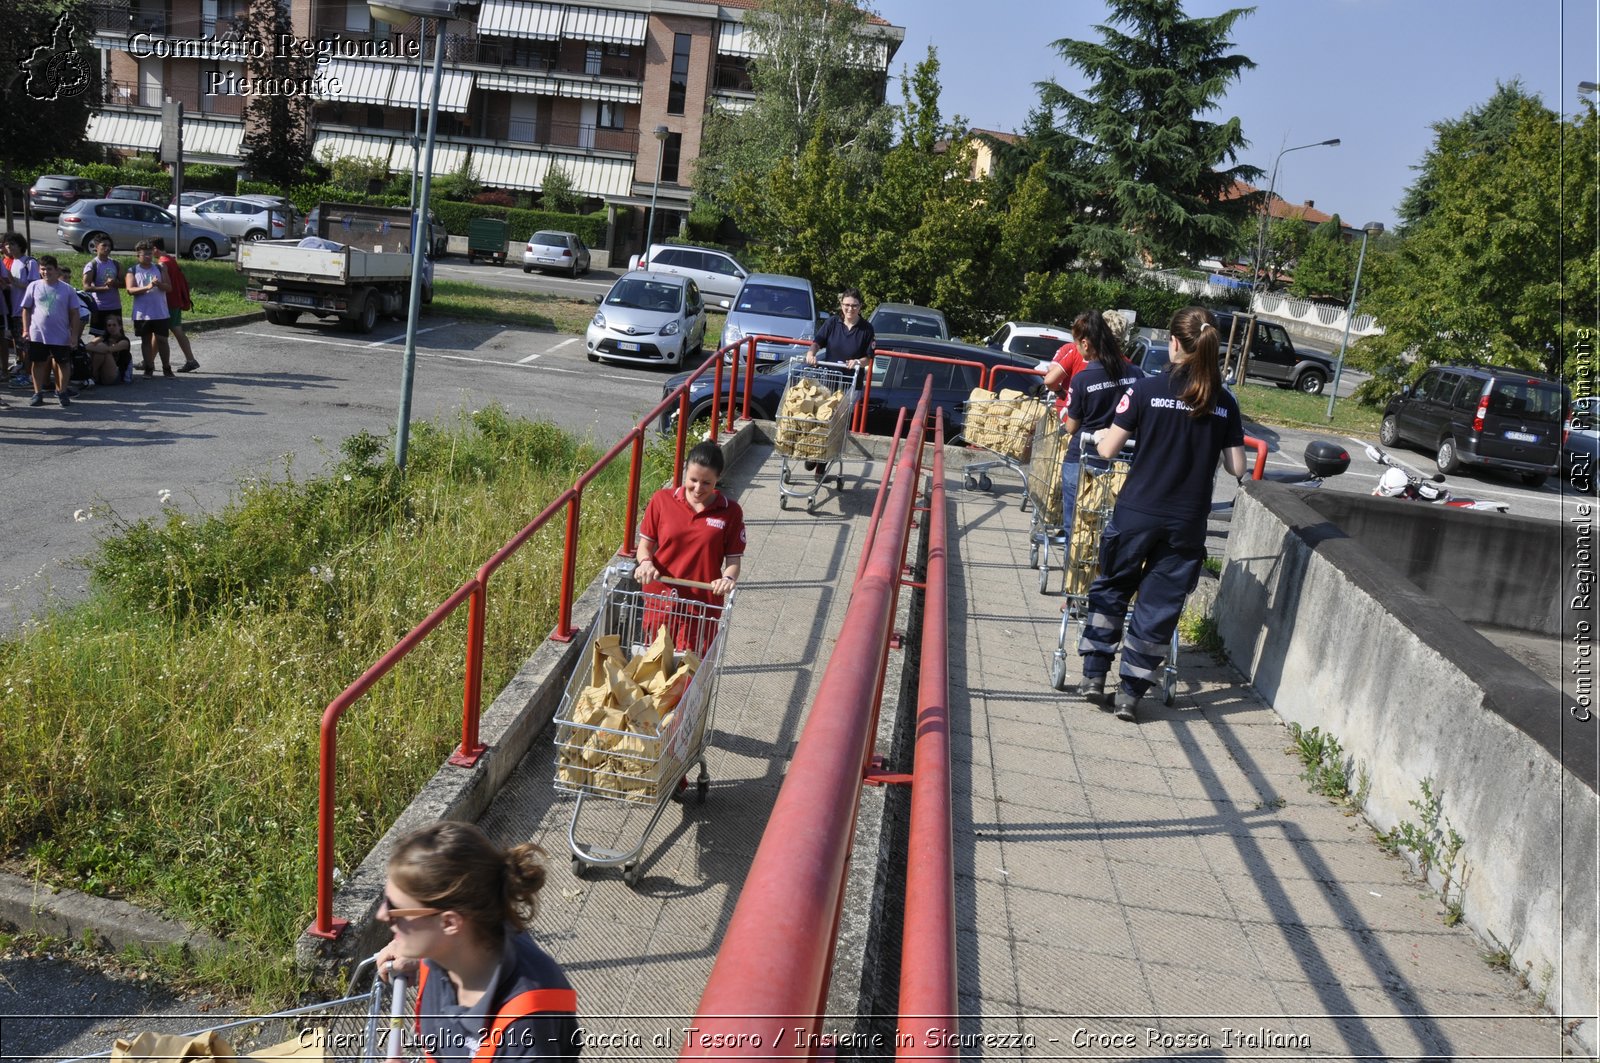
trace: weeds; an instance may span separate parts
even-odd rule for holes
[[[1203,560],[1203,569],[1215,576],[1220,576],[1223,570],[1223,561],[1220,557],[1208,556]]]
[[[1215,620],[1209,616],[1194,612],[1186,612],[1180,616],[1179,629],[1181,640],[1219,659],[1224,654],[1224,646]]]
[[[1306,768],[1301,777],[1309,783],[1314,792],[1344,804],[1351,804],[1353,796],[1349,787],[1350,763],[1344,755],[1340,742],[1333,735],[1323,733],[1318,726],[1305,731],[1298,723],[1291,723],[1289,727],[1294,743],[1293,752]]]
[[[188,514],[173,506],[156,519],[128,523],[112,517],[91,569],[91,599],[40,619],[0,645],[0,752],[9,768],[0,783],[0,847],[42,880],[149,905],[202,927],[228,942],[228,949],[192,958],[153,957],[151,964],[277,1005],[299,990],[286,955],[310,916],[314,878],[318,723],[326,704],[450,593],[592,460],[590,453],[552,425],[516,420],[489,408],[453,427],[417,426],[404,476],[394,471],[383,440],[363,434],[346,441],[337,467],[324,477],[251,482],[218,514]],[[451,749],[459,726],[465,610],[457,612],[347,712],[338,730],[337,864],[347,869],[359,861]],[[561,527],[541,532],[495,573],[489,595],[484,687],[490,698],[553,627],[560,583]],[[613,463],[585,492],[579,583],[605,563],[620,541],[627,466]],[[661,450],[652,450],[645,483],[660,482],[669,466]]]

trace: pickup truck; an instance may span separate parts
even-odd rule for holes
[[[1249,358],[1246,373],[1248,377],[1270,380],[1282,388],[1292,388],[1308,394],[1320,394],[1335,370],[1333,362],[1323,355],[1307,351],[1297,351],[1285,328],[1274,322],[1256,319],[1254,335],[1249,345]],[[1221,343],[1221,352],[1225,362],[1229,351],[1229,335],[1235,328],[1233,314],[1225,311],[1213,311]],[[1243,343],[1244,323],[1241,319],[1234,342]]]
[[[327,203],[318,206],[319,232],[302,240],[255,241],[241,247],[235,267],[246,277],[246,298],[263,306],[269,323],[291,326],[306,312],[325,320],[340,320],[359,333],[371,332],[380,316],[405,317],[409,295],[412,260],[410,249],[410,214],[406,209]],[[424,261],[422,303],[432,302],[432,262]]]

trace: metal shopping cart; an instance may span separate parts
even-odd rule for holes
[[[1041,595],[1048,591],[1051,547],[1061,548],[1061,565],[1065,568],[1068,537],[1062,527],[1061,468],[1068,440],[1053,411],[1047,407],[1035,422],[1026,479],[1027,495],[1032,504],[1031,516],[1029,565],[1038,569],[1038,588]]]
[[[1013,471],[1026,485],[1027,469],[1036,435],[1036,423],[1041,416],[1048,417],[1048,407],[1044,402],[1019,391],[1005,391],[997,394],[981,387],[973,389],[966,403],[962,430],[958,441],[969,447],[990,453],[990,458],[969,463],[964,469],[964,488],[990,491],[993,485],[987,471],[1003,467]],[[1021,505],[1026,511],[1031,497],[1025,493]]]
[[[1075,626],[1080,633],[1088,612],[1088,591],[1099,569],[1102,534],[1114,511],[1116,499],[1131,467],[1131,443],[1122,453],[1108,462],[1086,459],[1081,473],[1073,524],[1067,547],[1065,594],[1058,643],[1051,662],[1050,681],[1054,690],[1063,691],[1067,688],[1067,661],[1072,630]],[[1159,684],[1163,704],[1171,705],[1175,688],[1178,636],[1175,628]]]
[[[856,397],[856,371],[839,363],[806,364],[803,358],[794,358],[787,365],[787,380],[777,416],[775,446],[781,457],[779,506],[786,510],[788,498],[804,498],[808,512],[815,511],[821,486],[831,477],[836,491],[843,491],[842,451]],[[812,466],[801,474],[795,472],[796,461]]]
[[[581,876],[591,867],[620,867],[629,886],[637,884],[639,856],[668,803],[685,788],[688,767],[698,764],[697,797],[702,803],[711,783],[704,754],[712,718],[718,672],[734,595],[718,606],[676,593],[678,588],[709,590],[709,584],[670,580],[669,594],[646,593],[633,580],[630,566],[612,566],[603,576],[604,600],[587,638],[579,666],[570,678],[556,717],[558,760],[555,789],[576,795],[567,834],[573,872]],[[691,673],[661,687],[674,701],[655,726],[640,726],[638,716],[623,704],[596,712],[595,682],[611,638],[621,658],[639,658],[658,642],[664,629],[676,663],[672,671],[687,667]],[[590,801],[615,802],[652,808],[635,843],[619,848],[588,844],[579,840],[584,809]],[[613,699],[634,695],[633,691],[612,689]],[[626,821],[618,828],[620,837],[629,825]]]
[[[183,1034],[184,1039],[216,1034],[242,1061],[247,1056],[268,1063],[279,1059],[304,1058],[304,1050],[319,1050],[318,1057],[341,1063],[368,1063],[389,1058],[421,1063],[424,1058],[421,1048],[409,1034],[409,1018],[415,1011],[415,988],[398,975],[389,986],[375,976],[375,956],[362,961],[352,974],[348,985],[353,988],[371,978],[369,990],[331,1001],[264,1015],[241,1018]],[[110,1059],[111,1050],[69,1061],[75,1063]],[[136,1034],[130,1030],[126,1035],[131,1041]]]

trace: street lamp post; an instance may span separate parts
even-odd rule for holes
[[[1600,84],[1590,81],[1580,81],[1577,86],[1580,93],[1589,94],[1593,94],[1600,90]]]
[[[423,273],[432,232],[423,224],[428,215],[442,73],[443,25],[445,19],[464,17],[478,6],[470,0],[384,0],[368,4],[374,17],[384,22],[405,22],[408,16],[435,19],[435,54],[432,68],[428,118],[422,166],[420,196],[412,210],[412,257],[401,387],[396,431],[395,460],[397,468],[404,469],[407,456]]]
[[[1283,149],[1275,157],[1266,198],[1263,204],[1254,267],[1253,279],[1251,289],[1251,311],[1255,309],[1255,298],[1261,282],[1266,239],[1270,217],[1270,206],[1275,194],[1275,186],[1282,155],[1292,152],[1322,146],[1338,146],[1341,142],[1338,137],[1322,141]]]
[[[1379,222],[1368,222],[1363,228],[1362,240],[1350,298],[1347,308],[1347,320],[1335,368],[1335,372],[1331,387],[1326,419],[1331,422],[1333,417],[1335,404],[1358,295],[1359,285],[1369,236],[1381,234],[1385,227]]]
[[[648,260],[653,240],[653,231],[656,218],[656,207],[662,170],[665,143],[671,132],[666,125],[657,125],[654,130],[654,136],[658,142],[657,158],[647,230],[644,254]]]

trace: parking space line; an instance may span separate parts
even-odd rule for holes
[[[539,353],[535,353],[518,360],[518,364],[525,365],[529,364],[541,358],[543,354]]]
[[[284,340],[288,339],[298,342],[346,347],[358,349],[364,349],[372,345],[371,344],[329,340],[305,336],[286,335],[282,333],[239,332],[238,335]]]
[[[374,347],[397,341],[402,341],[406,338],[403,332],[401,335],[387,338],[365,344],[368,347]],[[416,335],[420,335],[434,331],[444,327],[444,325],[439,325],[417,330]]]

